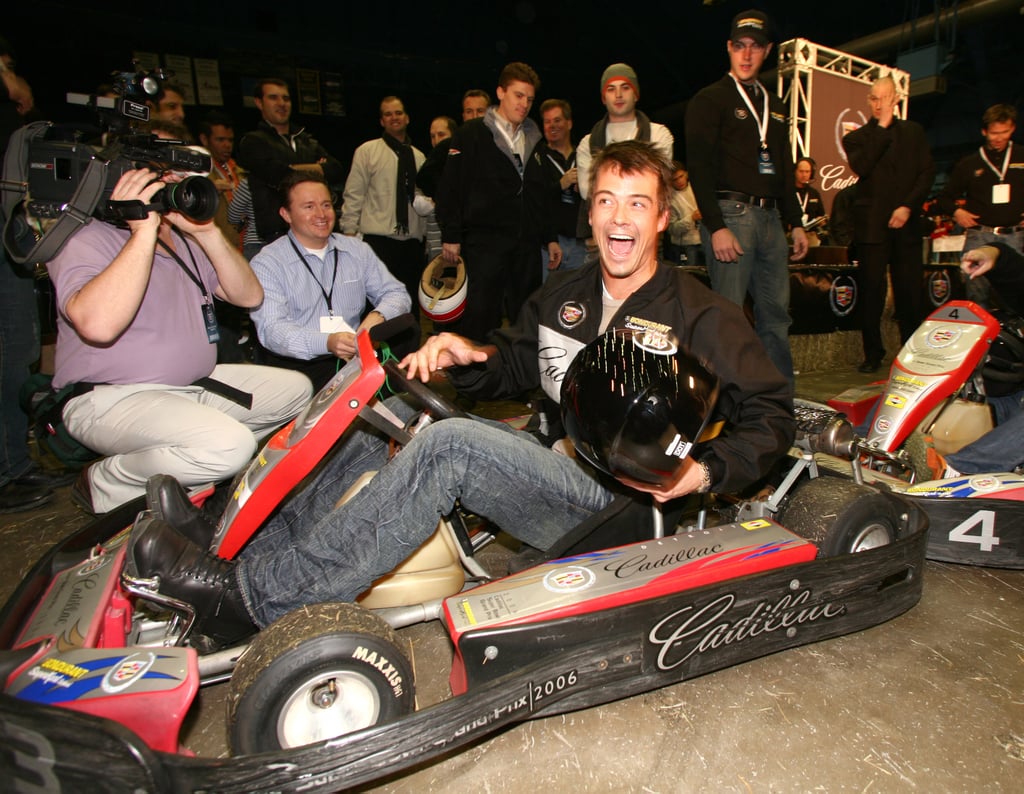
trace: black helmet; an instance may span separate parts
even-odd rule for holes
[[[1000,332],[993,342],[983,363],[982,374],[987,395],[993,397],[1003,396],[1017,392],[1024,388],[1024,321],[1018,316],[1009,312],[994,309],[992,313],[1000,322]]]
[[[580,351],[569,367],[561,388],[562,421],[580,456],[608,474],[657,485],[670,483],[707,424],[718,394],[718,379],[688,352],[681,350],[671,333],[613,328]]]

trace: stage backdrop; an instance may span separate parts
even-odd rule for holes
[[[820,70],[814,70],[812,94],[810,98],[810,126],[809,155],[817,164],[817,176],[813,184],[821,193],[826,212],[830,214],[833,198],[838,191],[856,182],[857,178],[850,168],[841,144],[842,136],[867,122],[869,115],[867,100],[870,85],[841,74]]]

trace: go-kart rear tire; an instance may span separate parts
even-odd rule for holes
[[[889,497],[869,487],[836,477],[822,476],[804,483],[788,497],[776,518],[785,528],[818,545],[818,558],[836,556],[888,545],[897,539],[900,520],[896,506]]]
[[[260,633],[241,657],[232,676],[228,707],[228,732],[233,755],[250,754],[310,744],[395,719],[411,712],[414,707],[413,671],[393,630],[381,619],[352,603],[331,603],[307,606],[289,613]]]

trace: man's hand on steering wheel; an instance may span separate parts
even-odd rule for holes
[[[411,380],[418,378],[426,384],[435,372],[451,366],[462,366],[485,362],[494,351],[494,347],[479,345],[464,337],[452,333],[444,332],[433,336],[429,337],[420,349],[406,356],[400,363],[400,367],[405,370],[407,377]]]

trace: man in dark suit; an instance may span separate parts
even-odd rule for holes
[[[924,131],[920,125],[896,118],[895,109],[899,101],[895,82],[889,75],[874,81],[868,99],[873,119],[842,139],[850,166],[859,178],[854,208],[854,240],[859,254],[864,362],[857,368],[864,373],[878,371],[885,353],[881,337],[880,322],[886,296],[886,265],[890,267],[898,323],[902,341],[906,341],[922,320],[921,290],[922,266],[921,235],[916,213],[927,197],[934,177],[935,169]]]

